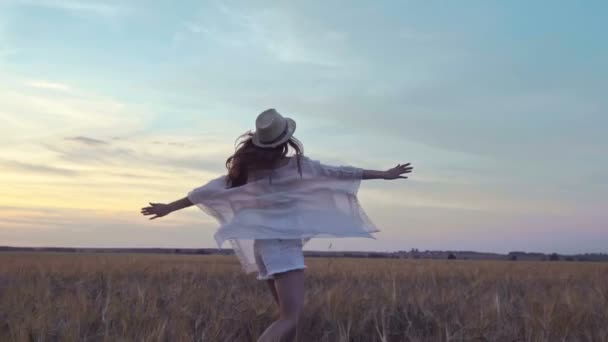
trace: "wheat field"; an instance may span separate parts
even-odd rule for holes
[[[305,310],[297,332],[299,341],[608,341],[608,263],[423,260],[326,258],[307,258]],[[265,283],[241,272],[235,256],[113,254],[2,253],[0,257],[0,341],[254,341],[277,316],[277,310]]]

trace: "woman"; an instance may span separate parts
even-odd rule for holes
[[[304,262],[302,246],[313,237],[362,237],[375,238],[370,234],[378,231],[362,209],[356,197],[361,179],[406,179],[402,175],[412,171],[410,164],[400,164],[386,171],[367,170],[350,166],[329,166],[304,156],[302,145],[293,135],[296,125],[294,120],[284,117],[273,108],[260,113],[256,120],[256,131],[245,133],[234,154],[226,160],[227,173],[189,192],[186,197],[169,204],[153,203],[148,207],[142,208],[142,215],[155,215],[149,219],[162,217],[174,211],[194,205],[218,220],[220,226],[214,236],[220,248],[225,240],[229,240],[245,272],[257,272],[258,279],[267,281],[270,291],[280,310],[280,318],[269,326],[257,341],[293,341],[304,298]],[[291,148],[292,156],[286,156]]]

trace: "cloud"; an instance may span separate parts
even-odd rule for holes
[[[88,1],[72,0],[15,0],[14,3],[20,5],[32,6],[65,11],[76,13],[92,14],[93,15],[107,17],[116,17],[124,15],[129,11],[127,7],[117,2],[103,1],[98,1],[92,0]]]
[[[17,54],[19,50],[15,48],[10,48],[0,47],[0,60]]]
[[[71,177],[76,176],[80,173],[79,172],[69,169],[50,166],[44,165],[40,165],[23,162],[12,160],[0,160],[0,166],[4,167],[5,171],[12,171],[30,173],[43,174],[57,176],[67,176]]]
[[[201,33],[212,33],[208,31],[210,30],[200,24],[187,22],[187,23],[184,24],[185,27],[188,31],[196,34]]]
[[[275,61],[291,64],[311,65],[323,67],[340,67],[352,60],[340,52],[340,47],[345,45],[345,34],[337,30],[320,26],[318,22],[308,22],[298,15],[294,9],[277,7],[253,7],[246,10],[230,6],[224,3],[219,3],[204,9],[198,19],[185,22],[182,27],[174,36],[174,42],[182,43],[187,41],[189,46],[195,46],[201,35],[210,42],[221,45],[225,48],[240,49],[247,49],[249,54],[256,54],[258,58],[271,58]]]
[[[52,132],[56,136],[70,136],[95,134],[127,135],[134,131],[141,129],[141,122],[155,115],[154,113],[145,111],[140,107],[131,106],[107,96],[90,92],[79,87],[56,81],[37,80],[33,81],[29,80],[23,81],[7,75],[5,84],[0,84],[0,118],[4,124],[0,127],[0,139],[10,141],[25,141],[48,136],[48,132]]]
[[[221,159],[206,156],[204,149],[190,152],[174,145],[154,145],[145,139],[133,138],[126,140],[115,141],[111,144],[90,144],[79,141],[67,141],[62,138],[54,137],[13,146],[24,159],[19,161],[9,160],[0,163],[0,180],[4,185],[3,190],[6,195],[0,198],[0,205],[27,207],[38,206],[42,207],[61,208],[99,209],[119,212],[134,208],[148,200],[171,202],[184,196],[190,190],[217,176],[223,167]],[[212,155],[216,151],[208,150]]]
[[[437,82],[412,88],[395,84],[387,93],[369,93],[368,89],[376,83],[362,83],[333,94],[320,95],[312,100],[301,94],[286,95],[276,100],[278,107],[291,107],[308,116],[332,122],[337,126],[345,126],[357,133],[391,137],[458,153],[466,153],[503,161],[529,161],[557,162],[566,155],[573,157],[577,154],[608,162],[606,154],[596,153],[608,147],[608,141],[602,129],[608,122],[605,114],[608,104],[604,99],[575,95],[564,90],[549,91],[525,89],[513,91],[479,88],[478,84],[485,84],[486,78],[467,84],[464,79],[462,85]],[[267,98],[258,98],[258,102],[265,102]]]
[[[34,80],[26,83],[29,87],[37,88],[53,90],[65,92],[69,92],[72,90],[71,89],[68,85],[60,83],[56,83],[43,80]]]
[[[310,40],[310,36],[301,32],[297,31],[298,26],[293,23],[294,19],[289,13],[273,10],[266,10],[255,13],[245,14],[236,14],[236,16],[241,18],[246,23],[247,29],[252,34],[251,39],[254,44],[262,47],[278,60],[287,63],[293,63],[314,64],[328,67],[339,66],[342,62],[332,55],[332,50],[328,49],[320,49],[324,41],[333,40],[335,44],[340,42],[340,35],[336,34],[332,35],[317,34],[314,44]]]
[[[67,137],[63,139],[68,140],[75,141],[89,145],[93,145],[108,144],[108,142],[102,140],[81,136],[77,136],[75,137]]]
[[[82,137],[77,137],[69,140],[75,140],[81,144],[66,144],[53,140],[39,142],[40,146],[55,153],[56,159],[82,167],[86,166],[90,169],[99,169],[127,168],[134,171],[139,170],[153,170],[166,174],[180,170],[184,172],[200,172],[212,174],[225,171],[223,162],[227,157],[230,144],[226,143],[214,150],[213,145],[202,142],[197,146],[203,146],[195,149],[190,139],[186,138],[184,143],[175,140],[164,144],[156,144],[144,140],[132,139],[128,141],[114,141],[111,145],[101,140]],[[183,148],[189,145],[193,148]]]
[[[189,138],[185,137],[183,139],[185,140],[181,141],[163,141],[155,140],[150,143],[155,144],[157,144],[173,146],[185,148],[196,148],[200,147],[195,144],[196,143],[189,142]]]

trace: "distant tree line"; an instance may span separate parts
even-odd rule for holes
[[[411,259],[438,259],[487,260],[535,261],[608,261],[608,253],[592,253],[569,255],[560,255],[556,253],[549,254],[514,251],[507,254],[477,252],[473,251],[437,251],[429,250],[421,251],[413,247],[410,251],[385,252],[363,251],[304,251],[304,255],[308,257],[343,257],[366,258],[388,258]],[[81,248],[59,247],[18,247],[0,246],[0,252],[5,251],[81,253],[156,253],[171,254],[230,255],[235,254],[231,248],[159,248]]]

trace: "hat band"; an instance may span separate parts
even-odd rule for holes
[[[282,133],[276,138],[270,141],[261,141],[265,144],[272,144],[277,142],[281,140],[288,134],[289,128],[287,121],[288,120],[284,120],[284,125],[285,127]]]

